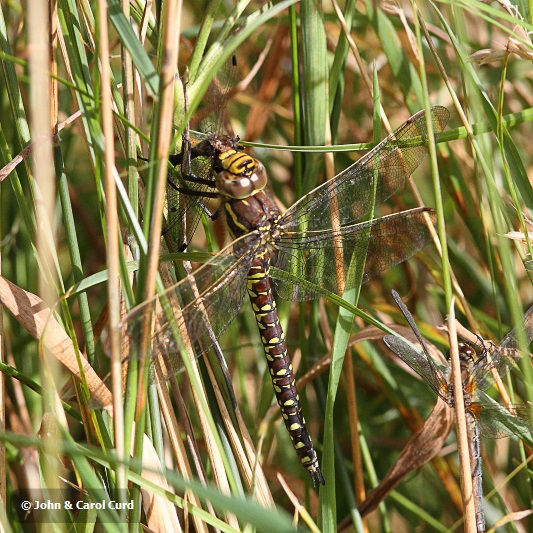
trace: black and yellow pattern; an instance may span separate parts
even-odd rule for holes
[[[294,448],[304,467],[308,470],[315,485],[319,483],[324,484],[324,479],[318,463],[318,459],[305,423],[301,408],[293,370],[289,357],[283,330],[279,321],[275,300],[272,293],[270,275],[270,250],[266,247],[257,254],[250,267],[247,278],[247,290],[258,326],[277,401]],[[236,238],[243,236],[254,230],[263,231],[266,236],[278,222],[281,215],[269,191],[264,189],[264,187],[245,199],[237,199],[227,196],[223,198],[226,219],[231,233]],[[232,162],[227,167],[238,171],[242,166],[237,163],[240,159],[237,152],[228,156],[227,160]],[[246,165],[256,172],[264,172],[260,163],[251,158],[253,162]],[[221,195],[229,190],[221,185]],[[234,175],[232,179],[237,180],[240,176]]]
[[[256,160],[249,155],[242,151],[238,151],[234,148],[231,148],[226,151],[219,154],[218,157],[218,165],[220,169],[231,173],[236,176],[242,176],[252,174],[256,167]]]
[[[315,485],[319,483],[324,484],[324,479],[318,463],[318,459],[308,432],[302,412],[296,387],[293,369],[289,358],[282,328],[280,324],[276,307],[276,303],[273,297],[269,275],[269,261],[264,257],[259,257],[252,265],[248,277],[248,292],[259,329],[277,401],[280,408],[285,425],[289,433],[294,448],[304,467],[308,470]]]
[[[235,240],[221,252],[166,292],[166,300],[179,302],[180,311],[175,319],[166,316],[159,322],[154,341],[157,350],[166,353],[177,370],[180,366],[181,357],[172,355],[183,349],[182,330],[203,350],[208,350],[227,328],[238,312],[247,293],[251,300],[280,410],[297,454],[315,484],[325,482],[302,414],[294,377],[273,295],[295,301],[307,300],[319,297],[323,290],[338,293],[338,279],[342,279],[347,290],[413,255],[433,239],[426,221],[435,221],[434,213],[430,209],[418,208],[370,220],[366,216],[402,186],[426,154],[429,134],[425,114],[421,112],[416,114],[359,161],[304,196],[282,215],[267,185],[266,172],[261,162],[245,153],[238,140],[227,137],[210,136],[193,146],[185,143],[188,152],[171,159],[173,163],[182,165],[181,181],[173,189],[195,200],[185,205],[196,211],[204,199],[222,200],[217,213],[224,213],[227,224]],[[445,108],[434,108],[429,117],[437,134],[443,130],[449,115]],[[196,158],[209,163],[209,172],[201,175],[188,174],[183,171],[191,168],[190,160]],[[141,329],[138,322],[144,314],[142,308],[130,314],[129,325],[133,331]],[[157,306],[156,299],[143,305]],[[363,271],[354,274],[354,265]]]

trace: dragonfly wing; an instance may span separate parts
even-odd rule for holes
[[[180,249],[185,248],[189,243],[196,230],[202,214],[214,213],[219,202],[205,195],[216,191],[215,181],[212,177],[212,158],[208,156],[201,156],[191,159],[191,173],[202,179],[212,180],[212,186],[198,184],[185,180],[176,172],[168,177],[167,194],[168,231]],[[228,122],[226,108],[231,89],[235,86],[236,74],[236,61],[234,55],[225,63],[213,79],[208,89],[201,108],[196,111],[191,121],[191,128],[196,129],[214,136],[218,136]],[[180,169],[182,153],[169,156],[169,161]],[[177,191],[176,187],[194,191],[192,196]],[[200,140],[191,135],[192,144]],[[207,67],[204,72],[211,72]]]
[[[426,354],[418,350],[410,344],[402,337],[398,337],[395,335],[384,335],[383,340],[387,347],[391,350],[405,363],[411,367],[418,375],[425,379],[428,384],[445,402],[450,403],[449,393],[447,393],[448,385],[444,375],[435,365],[431,365]]]
[[[169,233],[178,250],[184,249],[189,243],[197,228],[203,214],[207,216],[214,214],[218,206],[219,201],[207,196],[215,190],[214,179],[212,186],[194,183],[183,179],[177,171],[168,177],[166,192],[167,216],[167,226],[163,233]],[[191,172],[204,179],[210,179],[212,163],[211,158],[201,157],[191,160]],[[189,194],[177,190],[177,188],[186,189],[193,192]]]
[[[201,102],[201,106],[195,113],[191,121],[191,128],[198,129],[203,132],[218,135],[223,131],[227,133],[231,133],[230,128],[231,125],[228,117],[227,108],[227,104],[232,91],[235,87],[237,75],[237,57],[233,55],[225,61],[225,62],[213,78],[205,95]],[[208,64],[204,66],[203,72],[209,77],[213,65]]]
[[[130,349],[130,356],[135,357],[147,315],[147,311],[151,311],[156,316],[152,340],[154,357],[164,355],[164,364],[167,368],[165,374],[170,375],[182,366],[181,352],[188,346],[194,345],[195,357],[210,348],[227,328],[234,318],[242,305],[247,286],[246,279],[259,242],[256,233],[250,233],[236,240],[199,269],[164,292],[134,309],[126,318],[122,326],[127,333]]]
[[[426,155],[428,135],[425,113],[421,111],[407,121],[369,153],[327,182],[314,189],[291,207],[284,215],[282,224],[287,228],[315,231],[338,225],[342,226],[352,224],[360,219],[402,187],[411,174]],[[444,129],[450,113],[444,107],[434,107],[430,113],[434,131],[437,135]]]
[[[500,438],[515,435],[526,435],[532,431],[530,420],[531,407],[526,404],[512,405],[514,415],[502,405],[497,403],[485,394],[482,394],[483,399],[481,409],[477,418],[479,425],[481,434],[485,437],[492,438]]]
[[[277,294],[282,298],[297,301],[302,301],[316,298],[321,295],[319,287],[338,294],[344,290],[352,288],[359,282],[364,282],[388,268],[405,260],[425,246],[431,239],[431,234],[426,223],[427,218],[433,223],[435,219],[433,211],[423,208],[417,208],[370,221],[340,228],[317,231],[295,232],[283,232],[277,243],[277,259],[275,265],[277,269],[272,271]]]
[[[498,373],[503,375],[507,369],[513,368],[523,355],[519,348],[519,343],[518,339],[521,333],[531,343],[533,340],[533,306],[531,306],[525,314],[522,320],[522,324],[507,334],[500,344],[487,348],[487,354],[483,353],[476,363],[475,376],[480,390],[485,390],[492,384],[493,380],[491,373],[491,369],[496,369]],[[490,356],[490,362],[487,361],[487,355]]]

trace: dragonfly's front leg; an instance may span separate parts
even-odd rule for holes
[[[189,139],[184,135],[182,138],[182,145],[181,152],[177,154],[170,154],[168,160],[174,166],[179,166],[182,179],[185,181],[214,188],[214,182],[212,179],[202,178],[193,173],[191,169],[191,161],[196,158],[202,156],[210,156],[209,151],[205,149],[206,144],[200,143],[199,147],[192,147],[190,139]],[[213,197],[217,197],[218,193],[215,192],[211,193],[204,193],[204,196]]]
[[[190,140],[184,135],[182,138],[182,150],[179,154],[169,155],[169,162],[175,166],[180,165],[181,180],[185,181],[184,185],[188,182],[205,187],[214,188],[213,180],[199,177],[191,171],[191,158],[197,157],[202,154],[196,152],[192,149]],[[207,191],[203,188],[195,189],[177,183],[169,176],[167,182],[170,187],[179,193],[190,197],[207,198],[218,198],[219,194],[215,190]],[[212,213],[200,199],[195,202],[202,211],[211,221],[215,221],[218,217],[220,213],[218,209]]]

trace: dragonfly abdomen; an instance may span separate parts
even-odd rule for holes
[[[466,408],[465,414],[469,447],[470,465],[471,470],[472,486],[474,500],[476,520],[476,525],[477,533],[481,533],[485,531],[485,522],[483,508],[482,468],[481,457],[479,427],[475,414]]]
[[[280,324],[275,301],[272,293],[269,275],[269,258],[264,256],[256,259],[252,265],[248,277],[248,291],[260,333],[277,401],[279,405],[285,425],[289,433],[294,448],[302,464],[309,472],[314,484],[320,483],[324,485],[324,479],[318,463],[318,459],[305,423],[295,383],[295,379],[291,363],[289,358],[282,328]]]

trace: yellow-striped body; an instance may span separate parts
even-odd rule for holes
[[[309,472],[314,484],[324,483],[317,456],[307,429],[301,409],[293,371],[289,357],[283,331],[280,324],[275,301],[272,292],[269,274],[271,249],[266,242],[263,250],[257,255],[252,264],[248,276],[247,288],[260,333],[277,401],[294,448],[302,464]],[[266,187],[266,175],[263,165],[255,159],[234,149],[218,154],[219,171],[216,180],[217,187],[223,198],[223,206],[230,231],[235,239],[254,230],[263,231],[269,237],[281,216],[270,192]]]
[[[280,324],[275,301],[272,293],[269,275],[269,256],[265,254],[254,261],[248,276],[248,292],[259,329],[277,401],[294,448],[302,464],[309,472],[314,483],[324,483],[317,456],[307,429],[301,408],[293,370],[288,354],[283,331]]]

